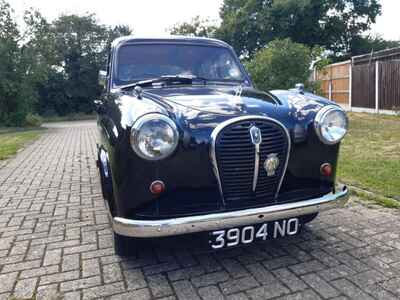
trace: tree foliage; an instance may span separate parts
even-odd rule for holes
[[[252,60],[246,63],[246,66],[257,88],[262,90],[283,89],[293,88],[298,83],[305,83],[309,80],[311,63],[320,55],[321,51],[319,48],[311,49],[305,45],[293,42],[289,39],[278,39],[269,43],[268,47],[261,50],[256,53]]]
[[[173,35],[196,36],[201,37],[214,37],[217,29],[217,27],[211,20],[207,19],[203,19],[198,15],[189,22],[184,22],[179,24],[175,24],[170,30],[170,33]]]
[[[27,122],[27,114],[35,111],[41,114],[54,114],[63,115],[76,112],[92,112],[92,102],[100,93],[98,82],[98,71],[104,67],[112,40],[119,36],[131,34],[129,27],[121,25],[112,28],[99,24],[93,14],[87,14],[82,16],[74,15],[64,15],[50,23],[38,12],[32,9],[24,13],[24,31],[19,30],[14,18],[12,7],[4,0],[0,0],[0,124],[20,126]]]
[[[350,53],[354,51],[352,41],[370,28],[371,24],[375,22],[376,17],[382,11],[378,0],[224,0],[220,15],[222,20],[221,26],[217,31],[217,36],[233,45],[237,52],[244,55],[252,56],[258,50],[263,48],[266,44],[275,39],[289,38],[295,42],[305,44],[312,47],[318,45],[339,55]]]
[[[0,123],[7,125],[23,125],[27,114],[31,111],[34,104],[37,100],[37,84],[45,79],[49,64],[46,49],[47,45],[40,43],[39,32],[42,26],[46,28],[47,24],[38,12],[26,12],[24,18],[26,25],[26,32],[20,32],[14,19],[13,12],[9,4],[2,0],[0,0]]]
[[[400,41],[385,40],[381,36],[377,35],[373,36],[363,36],[353,39],[352,43],[353,55],[360,55],[372,52],[393,48],[400,47]]]

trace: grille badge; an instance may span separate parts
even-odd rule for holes
[[[264,163],[264,168],[266,171],[267,172],[267,176],[271,177],[275,175],[277,168],[279,167],[280,161],[277,154],[275,153],[273,153],[268,155],[266,160]]]
[[[260,145],[262,141],[261,132],[261,131],[258,127],[254,126],[253,125],[250,129],[250,134],[252,143],[257,146],[258,145]]]

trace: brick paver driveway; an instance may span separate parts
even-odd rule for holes
[[[400,299],[400,215],[394,211],[366,207],[353,203],[350,208],[325,213],[298,237],[212,254],[199,254],[189,250],[170,250],[161,247],[148,251],[142,251],[128,260],[122,260],[114,255],[110,225],[101,195],[95,162],[96,136],[95,121],[55,124],[38,141],[31,145],[0,169],[0,299],[23,299],[27,298],[48,299],[89,299],[93,298],[134,299],[166,298],[171,299],[271,299],[390,299]]]

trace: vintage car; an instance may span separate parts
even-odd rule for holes
[[[340,143],[347,131],[348,122],[345,112],[333,102],[306,92],[301,88],[268,92],[255,89],[251,79],[231,47],[222,41],[213,39],[184,37],[140,38],[130,36],[117,39],[112,43],[107,70],[100,72],[100,80],[104,87],[104,94],[95,104],[98,115],[98,126],[101,137],[98,146],[98,163],[103,194],[112,219],[116,252],[120,255],[130,255],[137,240],[200,233],[207,238],[204,246],[212,250],[294,235],[321,211],[345,205],[348,197],[348,188],[334,185]]]

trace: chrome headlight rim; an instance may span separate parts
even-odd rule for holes
[[[341,108],[337,106],[331,105],[327,105],[319,110],[315,117],[314,121],[314,125],[315,131],[317,135],[321,142],[327,145],[335,145],[341,142],[346,135],[347,135],[348,129],[348,118],[344,110]],[[330,141],[325,138],[322,133],[322,127],[324,123],[326,116],[335,111],[337,111],[343,114],[346,124],[345,130],[346,130],[345,134],[339,139],[334,141]]]
[[[133,125],[131,129],[130,140],[131,147],[137,155],[141,158],[145,160],[152,161],[157,161],[165,159],[172,155],[175,151],[178,145],[179,141],[179,132],[176,123],[172,119],[165,115],[160,113],[148,113],[138,118]],[[157,120],[165,122],[172,130],[174,135],[173,140],[174,142],[169,151],[161,156],[157,157],[151,157],[145,154],[139,149],[138,138],[141,129],[146,123],[150,121],[155,121],[153,120]]]

